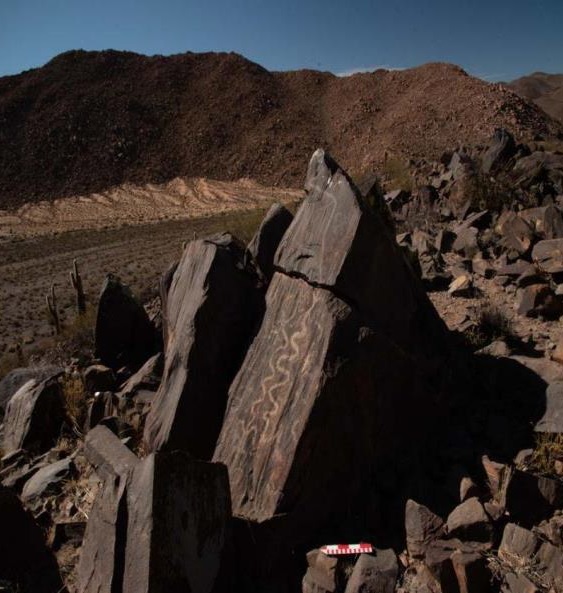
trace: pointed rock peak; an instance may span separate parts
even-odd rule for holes
[[[349,183],[354,194],[359,197],[359,192],[347,174],[332,157],[329,153],[319,148],[313,154],[309,163],[304,188],[307,193],[308,197],[316,198],[320,198],[334,176],[338,173]]]

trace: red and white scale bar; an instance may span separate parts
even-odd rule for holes
[[[362,542],[355,544],[338,544],[322,546],[320,549],[321,552],[327,555],[344,555],[351,554],[349,555],[367,553],[372,553],[373,549],[372,545],[368,543]]]

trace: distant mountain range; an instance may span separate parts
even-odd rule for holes
[[[304,167],[315,148],[324,146],[356,179],[379,170],[385,153],[403,158],[436,157],[459,144],[487,144],[496,126],[507,126],[519,140],[562,135],[563,126],[532,103],[523,99],[502,85],[486,83],[449,64],[433,63],[402,71],[381,70],[344,77],[317,71],[271,72],[237,54],[196,53],[150,57],[112,50],[101,52],[72,51],[60,55],[42,67],[0,79],[0,210],[32,201],[102,191],[125,182],[163,182],[178,176],[230,180],[248,177],[270,185],[301,186]]]
[[[522,77],[509,83],[507,85],[522,97],[529,100],[533,101],[552,117],[563,122],[563,74],[549,74],[541,72],[538,72]]]

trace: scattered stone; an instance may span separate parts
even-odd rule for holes
[[[307,553],[307,558],[308,568],[302,583],[302,593],[335,593],[337,589],[337,583],[341,580],[339,577],[339,563],[337,558],[324,555],[320,550],[316,549]]]
[[[463,254],[466,257],[471,259],[473,257],[479,252],[478,237],[478,230],[474,227],[469,227],[467,228],[463,228],[456,236],[456,238],[452,246],[452,250],[457,253]]]
[[[467,500],[455,508],[448,517],[447,522],[447,530],[449,536],[471,541],[484,542],[489,542],[492,535],[492,526],[490,520],[478,498],[474,497]]]
[[[541,546],[536,557],[539,566],[544,572],[544,577],[554,589],[555,591],[559,591],[563,590],[563,549],[555,546],[548,542],[544,542]]]
[[[532,260],[537,263],[541,270],[551,274],[563,272],[563,239],[551,239],[549,240],[544,240],[537,243],[532,250]]]
[[[493,174],[503,167],[516,153],[517,149],[513,136],[508,131],[503,128],[497,128],[494,134],[492,143],[483,156],[482,161],[482,169],[485,174]]]
[[[454,279],[451,283],[448,289],[448,294],[455,296],[469,297],[472,296],[473,288],[473,284],[470,275],[462,274]]]
[[[32,379],[23,385],[10,400],[7,407],[4,422],[3,451],[7,453],[22,449],[39,453],[46,451],[52,447],[60,433],[65,417],[61,388],[57,379],[49,379],[39,382]]]
[[[46,495],[60,491],[61,483],[70,476],[73,468],[73,461],[71,456],[45,466],[38,470],[25,484],[22,491],[22,500],[29,508],[36,509],[40,503],[40,498]]]
[[[406,504],[405,515],[405,525],[407,549],[410,556],[414,558],[422,558],[431,542],[441,536],[444,531],[444,523],[441,518],[434,514],[426,507],[412,500],[408,500]]]
[[[394,551],[390,550],[376,550],[374,556],[365,554],[361,554],[355,564],[351,575],[348,581],[345,589],[345,593],[394,593],[398,575],[398,566],[397,557]]]
[[[518,314],[530,317],[535,317],[542,316],[548,319],[555,319],[560,317],[563,313],[563,306],[560,297],[556,296],[548,285],[544,284],[533,284],[518,290],[517,296],[516,309]]]
[[[410,194],[404,190],[398,189],[385,194],[384,198],[385,202],[392,212],[395,212],[401,209],[408,201]]]
[[[166,317],[169,331],[163,378],[146,420],[144,439],[149,450],[153,451],[162,449],[188,451],[198,459],[209,459],[213,453],[226,405],[228,388],[241,362],[256,325],[262,315],[263,297],[257,286],[255,276],[246,268],[244,247],[228,233],[189,243],[176,270],[168,295]]]
[[[513,566],[523,566],[530,563],[538,547],[539,542],[537,538],[532,532],[513,523],[508,523],[505,528],[498,553],[499,558]]]
[[[502,587],[502,593],[540,593],[540,591],[533,582],[529,580],[526,576],[520,573],[512,573],[510,572],[506,574]]]

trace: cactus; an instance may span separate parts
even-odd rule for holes
[[[83,315],[86,310],[86,303],[82,280],[78,268],[77,261],[75,258],[73,261],[73,270],[70,271],[70,280],[72,286],[76,292],[76,301],[77,311],[79,315]]]
[[[60,320],[57,308],[57,305],[55,289],[55,285],[54,282],[51,286],[50,293],[47,293],[46,298],[46,303],[50,321],[53,326],[54,326],[56,334],[60,334],[61,328]]]

